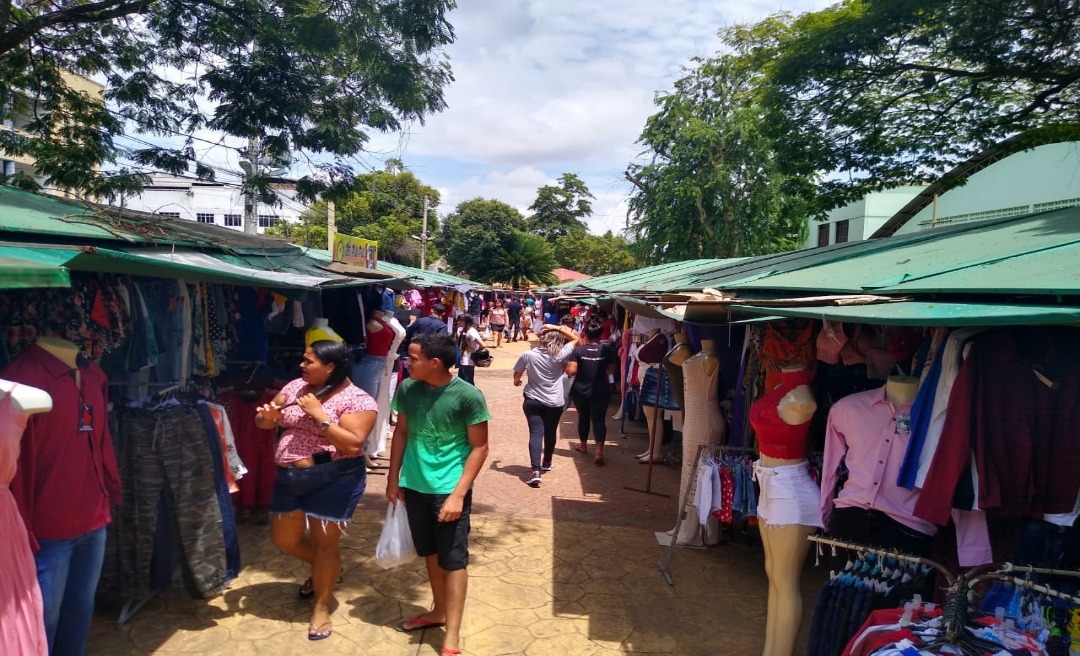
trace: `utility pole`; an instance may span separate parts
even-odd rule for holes
[[[427,243],[429,238],[428,233],[428,195],[423,195],[423,212],[421,240],[421,269],[426,271],[426,259]]]
[[[258,179],[259,163],[261,155],[257,136],[249,137],[247,153],[250,166],[244,190],[244,217],[243,232],[247,234],[257,234],[257,199],[251,184],[253,178]]]
[[[335,205],[333,201],[327,201],[327,217],[328,239],[327,249],[331,252],[331,256],[333,257],[334,251],[334,239],[336,232]]]

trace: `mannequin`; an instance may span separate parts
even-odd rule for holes
[[[345,341],[339,334],[330,327],[328,319],[320,317],[313,319],[312,326],[305,332],[305,345],[310,346],[314,341],[326,340],[340,342]]]
[[[639,463],[647,465],[650,461],[658,463],[664,462],[662,455],[662,424],[656,425],[664,419],[663,410],[677,409],[671,394],[671,382],[666,373],[661,378],[660,373],[668,349],[666,336],[657,329],[652,329],[643,338],[636,357],[640,365],[645,366],[640,372],[641,384],[639,402],[646,420],[650,444],[648,451],[637,456]]]
[[[52,399],[53,410],[28,417],[20,445],[19,468],[14,474],[9,488],[25,524],[27,538],[33,550],[41,596],[45,633],[51,653],[83,653],[93,615],[94,597],[104,558],[106,526],[111,520],[111,505],[121,504],[121,493],[114,447],[108,429],[107,378],[99,366],[83,357],[74,343],[57,337],[41,337],[2,372],[2,377],[19,384],[7,399],[23,401],[22,385],[38,388]],[[40,395],[26,396],[27,405],[42,408]]]
[[[755,466],[755,476],[761,485],[761,498],[759,502],[759,531],[764,548],[766,573],[769,581],[768,610],[763,656],[789,656],[793,652],[802,616],[802,600],[799,586],[801,569],[811,545],[805,538],[821,526],[820,511],[814,502],[820,495],[819,489],[810,476],[805,455],[809,425],[817,406],[809,386],[814,374],[798,366],[781,369],[779,385],[762,396],[751,408],[749,418],[759,443],[760,457]]]
[[[368,439],[372,443],[373,451],[372,455],[377,456],[386,450],[387,437],[389,430],[390,411],[389,403],[392,398],[396,388],[396,375],[397,353],[406,333],[405,329],[392,313],[385,310],[377,314],[394,334],[394,338],[391,342],[379,386],[377,400],[379,411],[374,430],[374,439]]]
[[[41,592],[35,574],[35,565],[24,523],[9,485],[15,474],[20,448],[21,437],[29,415],[49,411],[52,407],[52,399],[46,391],[0,379],[0,526],[5,537],[0,542],[0,561],[9,571],[9,575],[0,579],[0,624],[5,628],[0,634],[0,653],[45,656],[48,652],[48,642],[41,619],[43,615]]]
[[[673,412],[678,412],[681,420],[685,404],[683,370],[682,366],[685,361],[694,355],[694,349],[685,333],[679,332],[674,335],[675,346],[664,356],[663,366],[676,401],[680,409]],[[655,439],[651,441],[649,449],[636,457],[640,460],[647,462],[650,457],[655,461],[662,461],[662,435],[656,434]],[[646,410],[648,417],[655,418],[656,408],[652,407]],[[653,434],[650,420],[650,438]]]
[[[820,504],[822,516],[830,534],[841,539],[859,543],[868,543],[914,555],[929,556],[937,526],[913,515],[920,491],[907,489],[897,485],[898,473],[906,452],[910,436],[909,418],[911,401],[916,397],[920,379],[903,376],[889,376],[884,387],[843,397],[830,409],[822,470]],[[833,493],[837,479],[837,470],[841,461],[846,461],[850,475],[834,500]]]
[[[715,349],[715,340],[703,339],[701,351],[684,361],[683,366],[686,413],[683,429],[683,451],[680,490],[686,489],[687,483],[695,476],[698,464],[695,460],[698,446],[718,444],[722,442],[727,432],[726,421],[721,412],[719,398],[719,379],[721,367],[720,357]],[[682,522],[675,543],[685,546],[699,546],[703,544],[716,542],[716,530],[711,530],[703,536],[703,528],[699,522],[691,520]]]

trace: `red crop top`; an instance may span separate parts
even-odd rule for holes
[[[366,355],[373,357],[387,357],[395,335],[393,330],[388,323],[378,318],[374,318],[382,325],[382,329],[378,331],[369,331],[366,336],[366,344],[367,346]]]
[[[783,459],[802,459],[806,453],[806,443],[810,422],[793,426],[783,421],[778,413],[778,404],[785,395],[800,385],[810,384],[814,377],[815,373],[809,369],[789,372],[780,371],[780,384],[765,394],[750,407],[749,420],[756,433],[761,455]]]

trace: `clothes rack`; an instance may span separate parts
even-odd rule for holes
[[[876,548],[817,535],[809,535],[806,540],[824,545],[872,554],[884,557],[889,557],[906,562],[930,566],[943,574],[951,585],[955,582],[957,577],[946,567],[935,561],[925,558],[901,553],[895,550]]]
[[[637,488],[626,485],[624,489],[632,491],[641,492],[650,495],[665,497],[670,497],[670,495],[653,491],[651,487],[655,462],[653,455],[655,440],[663,438],[657,435],[657,428],[664,423],[663,410],[660,405],[661,391],[665,374],[665,367],[660,366],[657,378],[656,389],[655,393],[656,403],[654,407],[654,417],[651,428],[648,447],[650,452],[647,473],[645,488]]]
[[[672,532],[672,538],[664,558],[657,563],[658,568],[669,587],[674,585],[671,566],[675,550],[677,546],[677,537],[686,513],[691,491],[695,482],[695,477],[690,477],[681,493],[675,526]],[[757,447],[749,447],[701,444],[697,449],[694,462],[699,463],[703,454],[707,450],[717,455],[725,453],[740,453],[757,455]]]

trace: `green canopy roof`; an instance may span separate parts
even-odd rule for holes
[[[741,305],[729,305],[727,310],[765,316],[811,318],[858,323],[921,326],[984,326],[1058,324],[1080,324],[1080,307],[992,303],[979,303],[908,301],[843,306],[761,307]],[[705,321],[694,321],[688,305],[686,320],[701,324]]]
[[[745,260],[748,258],[729,258],[727,259],[703,259],[682,261],[651,266],[623,273],[600,276],[564,283],[553,288],[565,293],[572,293],[577,291],[592,292],[607,294],[647,293],[665,293],[669,291],[683,289],[701,273],[716,270]]]
[[[378,271],[395,275],[401,278],[409,278],[413,285],[423,287],[455,287],[461,285],[466,285],[473,288],[490,288],[487,285],[449,274],[388,262],[380,261],[377,266]],[[308,257],[321,262],[327,263],[332,261],[332,254],[327,250],[304,248],[304,252]]]
[[[70,257],[70,252],[44,249],[9,246],[0,246],[0,289],[15,289],[57,287],[70,287],[69,271],[63,266]]]

